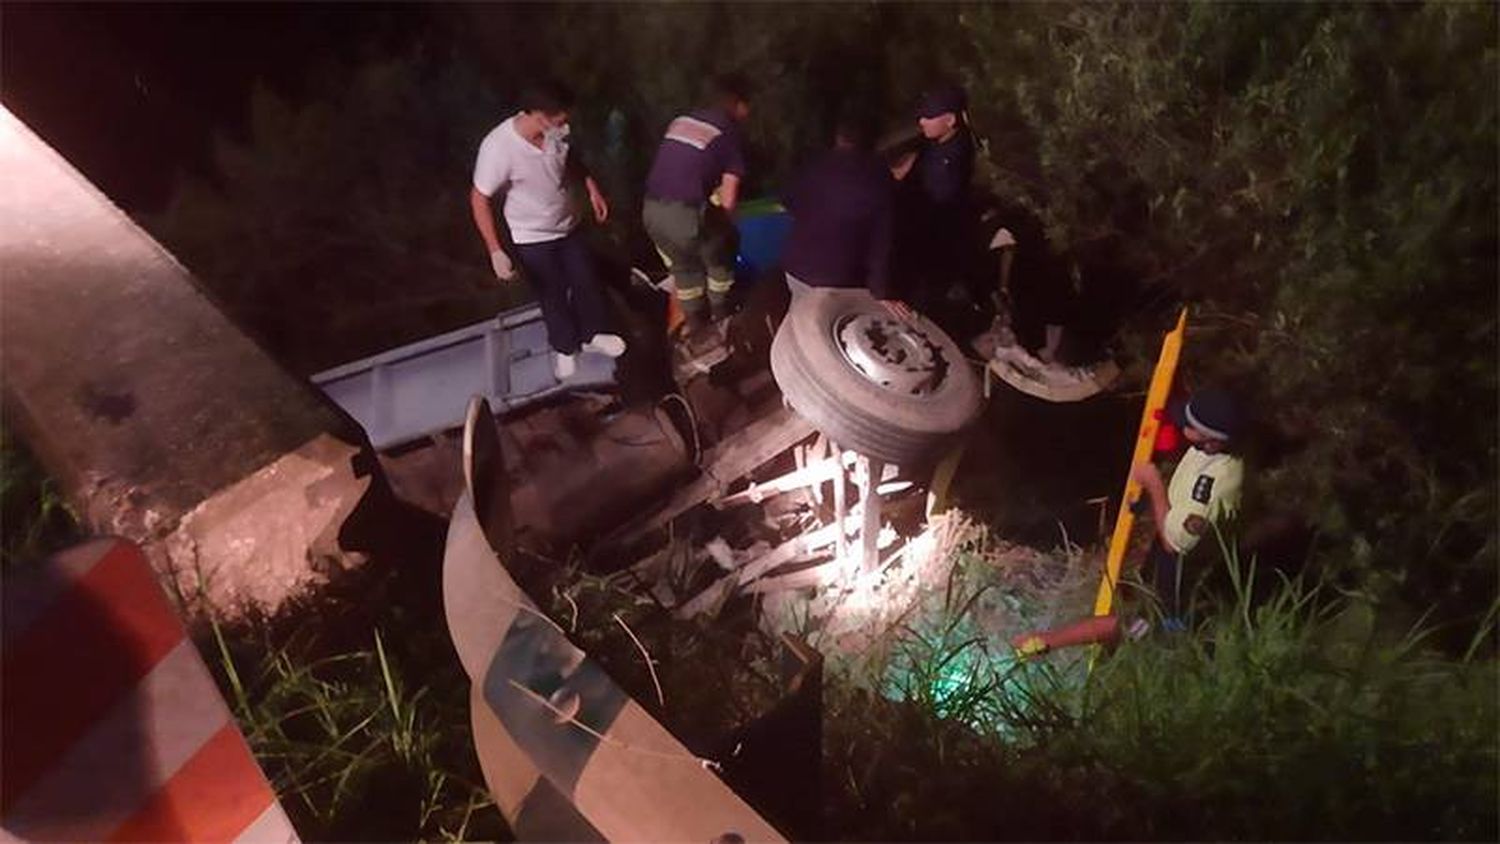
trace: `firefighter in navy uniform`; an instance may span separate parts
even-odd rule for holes
[[[673,278],[677,297],[690,334],[701,334],[704,328],[728,315],[728,300],[733,281],[734,216],[746,167],[741,126],[750,114],[749,84],[739,75],[727,74],[714,79],[712,105],[677,117],[670,123],[661,142],[647,179],[643,209],[643,225]]]

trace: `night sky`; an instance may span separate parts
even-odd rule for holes
[[[249,96],[258,81],[293,99],[307,74],[322,63],[344,63],[380,42],[408,43],[433,36],[431,7],[352,4],[23,4],[7,2],[0,11],[0,101],[57,149],[116,202],[132,212],[158,211],[169,199],[175,174],[184,169],[205,172],[214,132],[242,132]]]

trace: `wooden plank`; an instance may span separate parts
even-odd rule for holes
[[[719,578],[694,597],[679,607],[674,614],[678,619],[689,619],[720,605],[734,587],[738,576],[737,572],[732,572]]]
[[[837,559],[831,559],[823,563],[789,574],[774,578],[765,578],[750,584],[746,591],[751,594],[762,594],[772,592],[820,586],[833,571],[839,562]]]
[[[629,544],[662,527],[682,513],[714,496],[721,495],[728,484],[759,467],[813,433],[813,425],[789,409],[782,407],[750,424],[718,445],[708,453],[705,467],[701,475],[652,513],[619,529],[604,539],[602,544]]]
[[[862,549],[861,565],[864,572],[869,573],[876,569],[878,562],[878,541],[881,523],[881,506],[882,500],[878,488],[884,467],[884,462],[877,458],[861,456],[865,469],[864,473],[863,508],[863,523],[861,531]]]
[[[713,501],[715,507],[720,509],[745,503],[753,503],[762,501],[773,496],[808,486],[818,486],[833,477],[837,471],[835,459],[828,459],[805,466],[786,474],[760,484],[753,483],[745,490]]]
[[[810,445],[799,445],[793,448],[793,453],[795,468],[798,471],[805,469],[809,462],[809,458],[808,453],[811,447]],[[821,503],[820,490],[820,486],[814,486],[812,493],[812,497],[816,503]]]
[[[739,569],[738,575],[740,584],[747,584],[781,566],[835,542],[838,534],[834,525],[826,525],[800,536],[791,539]]]
[[[834,490],[834,520],[836,524],[844,524],[848,513],[847,500],[847,474],[843,460],[843,451],[833,446],[832,451],[836,459],[837,469],[833,480]],[[847,555],[847,537],[841,533],[836,538],[836,558],[845,559]]]

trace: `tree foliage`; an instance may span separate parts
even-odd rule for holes
[[[612,236],[649,261],[635,218],[641,182],[663,125],[700,100],[703,80],[718,70],[740,69],[761,84],[749,127],[754,190],[769,193],[822,142],[835,106],[853,97],[904,123],[915,93],[939,74],[965,82],[982,148],[980,177],[996,194],[1029,207],[1100,297],[1131,298],[1118,279],[1140,283],[1139,308],[1123,327],[1124,344],[1146,359],[1178,301],[1193,307],[1184,371],[1189,382],[1225,381],[1245,391],[1262,422],[1250,508],[1294,511],[1319,533],[1323,560],[1457,613],[1480,610],[1495,591],[1496,433],[1496,9],[1488,4],[998,4],[535,4],[436,8],[448,46],[326,71],[295,104],[261,89],[252,100],[249,138],[220,143],[217,181],[185,181],[157,232],[283,358],[312,370],[481,317],[523,290],[490,284],[463,198],[475,146],[529,77],[559,75],[580,91],[573,137],[615,200]]]
[[[996,187],[1035,206],[1065,249],[1110,237],[1125,243],[1124,257],[1156,287],[1194,307],[1185,365],[1189,379],[1236,382],[1253,398],[1270,434],[1294,446],[1285,460],[1270,460],[1257,480],[1263,500],[1300,511],[1350,563],[1408,581],[1422,602],[1469,593],[1480,610],[1494,593],[1496,429],[1496,14],[1493,6],[1436,3],[1331,5],[1142,4],[971,8],[957,16],[978,60],[967,72],[980,116],[1008,129],[990,138],[988,164]],[[1111,173],[1139,196],[1099,190],[1099,173]],[[1131,197],[1145,204],[1144,222],[1127,212]]]
[[[215,178],[183,178],[166,212],[148,224],[240,321],[282,358],[302,371],[313,371],[492,315],[500,307],[526,298],[521,287],[497,288],[468,215],[468,189],[474,149],[500,109],[497,96],[466,66],[417,49],[405,55],[374,58],[352,69],[325,68],[311,84],[309,97],[293,102],[261,85],[250,96],[247,139],[220,137],[215,148]]]
[[[1147,360],[1178,303],[1193,309],[1183,371],[1189,383],[1226,382],[1242,390],[1258,416],[1247,517],[1291,510],[1318,532],[1316,560],[1369,595],[1304,605],[1295,586],[1264,607],[1228,606],[1192,639],[1170,647],[1129,646],[1104,668],[1080,706],[1090,715],[1023,752],[842,686],[830,702],[831,776],[848,778],[850,799],[833,807],[842,834],[958,836],[971,829],[959,809],[981,811],[993,834],[1140,837],[1155,834],[1306,836],[1335,829],[1354,835],[1493,837],[1494,641],[1468,635],[1496,597],[1497,329],[1497,11],[1493,5],[1436,2],[1336,4],[528,4],[433,8],[447,26],[445,48],[372,56],[354,68],[326,68],[297,100],[257,90],[246,137],[221,140],[214,179],[186,179],[153,230],[282,359],[307,372],[487,316],[525,291],[493,286],[464,201],[474,149],[529,77],[556,74],[580,91],[573,136],[615,201],[614,239],[640,245],[634,210],[656,140],[671,115],[700,101],[702,80],[717,70],[742,70],[761,82],[749,128],[754,190],[771,193],[826,135],[833,107],[852,96],[904,123],[916,92],[939,74],[968,87],[984,186],[1041,217],[1053,245],[1101,295],[1131,298],[1136,307],[1120,330],[1123,347]],[[1369,624],[1346,636],[1346,618],[1393,594],[1465,626],[1462,663],[1381,639]],[[1091,815],[1068,802],[1092,793]]]

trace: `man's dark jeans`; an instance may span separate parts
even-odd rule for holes
[[[1160,602],[1162,613],[1165,618],[1176,618],[1181,616],[1183,591],[1188,585],[1181,582],[1182,562],[1182,555],[1168,548],[1159,536],[1153,542],[1146,560],[1147,575]]]
[[[575,231],[557,240],[515,246],[518,260],[538,298],[552,347],[561,354],[576,354],[582,344],[598,333],[607,331],[607,304],[593,263],[582,235]]]

